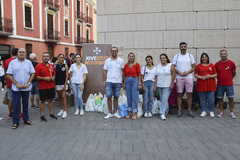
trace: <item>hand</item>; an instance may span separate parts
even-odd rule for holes
[[[22,85],[18,84],[16,86],[17,88],[22,89],[24,87]]]
[[[51,77],[51,81],[54,81],[56,79],[53,77]]]
[[[104,89],[106,87],[106,83],[104,81],[103,85]]]
[[[143,84],[143,92],[145,92],[145,86]]]
[[[156,91],[156,87],[154,87],[153,89],[154,93]]]
[[[183,75],[186,77],[189,73],[190,72],[187,71],[183,72]]]
[[[64,85],[63,88],[64,92],[66,89],[66,85]]]
[[[24,89],[29,87],[29,84],[27,83],[25,84],[23,84],[25,85],[21,87]]]
[[[44,78],[46,82],[47,80],[48,82],[51,81],[51,77],[46,77]]]
[[[69,89],[72,90],[71,84],[70,86],[69,84]]]
[[[83,89],[83,87],[82,83],[79,87],[80,91],[84,90]]]
[[[173,88],[173,84],[171,84],[169,88],[170,92]]]
[[[179,75],[183,77],[184,77],[184,76],[183,72],[179,72]]]
[[[210,77],[210,75],[208,73],[206,76],[205,74],[205,79],[209,79]]]
[[[142,89],[141,88],[141,85],[138,85],[138,90]]]

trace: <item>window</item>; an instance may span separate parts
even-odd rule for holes
[[[80,11],[80,0],[77,0],[77,11],[81,12]]]
[[[90,16],[89,15],[89,7],[87,3],[86,8],[86,17]]]
[[[65,6],[70,6],[68,4],[68,0],[65,0]]]
[[[89,40],[89,29],[87,27],[86,32],[86,38],[88,44],[89,42],[88,43]]]
[[[26,44],[26,58],[29,59],[29,56],[32,52],[32,44]]]
[[[48,51],[50,58],[53,57],[54,57],[54,46],[52,45],[48,45]]]
[[[65,47],[65,57],[68,57],[68,47]]]
[[[25,27],[33,28],[32,27],[32,10],[31,5],[25,3]]]
[[[47,33],[48,39],[54,39],[54,32],[53,27],[54,29],[53,24],[53,15],[48,13],[47,16]]]
[[[77,54],[81,54],[81,49],[77,49]]]
[[[65,36],[69,36],[68,29],[68,19],[65,19]]]
[[[77,25],[77,37],[81,37],[80,28],[81,27],[79,23]]]

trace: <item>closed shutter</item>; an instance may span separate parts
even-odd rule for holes
[[[32,28],[32,24],[31,19],[32,21],[31,12],[31,8],[27,6],[25,6],[25,26],[28,27]]]
[[[80,11],[80,2],[81,1],[77,0],[77,11],[81,12]]]
[[[70,35],[68,33],[68,22],[66,18],[65,21],[65,36],[66,36]]]
[[[53,15],[47,14],[48,20],[47,29],[48,27],[48,39],[53,39]]]
[[[26,58],[29,59],[29,56],[32,52],[32,44],[26,44]]]
[[[54,57],[54,46],[52,45],[48,45],[48,52],[50,57]]]
[[[77,37],[81,37],[80,30],[80,25],[77,25]]]

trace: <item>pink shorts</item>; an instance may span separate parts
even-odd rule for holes
[[[176,79],[177,88],[177,92],[180,93],[182,93],[184,89],[184,85],[185,86],[186,92],[191,93],[193,92],[193,78],[187,78],[185,79]]]

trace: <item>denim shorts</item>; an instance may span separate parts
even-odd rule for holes
[[[234,97],[234,92],[233,85],[229,86],[227,86],[217,85],[217,98],[223,98],[224,97],[224,93],[226,92],[226,96],[229,98],[230,98]]]
[[[32,82],[31,96],[32,95],[39,95],[39,93],[38,82]]]
[[[8,92],[7,99],[9,100],[13,100],[12,92],[12,88],[10,87],[8,87]]]
[[[106,97],[112,97],[113,93],[114,95],[114,97],[119,97],[122,84],[120,83],[118,83],[106,82],[106,86],[105,90],[106,94]]]

